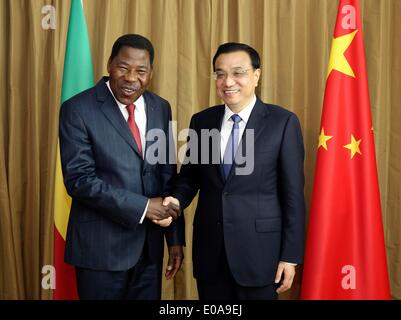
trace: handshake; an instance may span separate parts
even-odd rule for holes
[[[151,220],[156,224],[160,226],[165,227],[169,226],[173,220],[177,219],[181,214],[181,210],[179,200],[173,197],[169,197],[163,198],[160,197],[156,198],[150,198],[148,206],[146,213],[146,217]]]

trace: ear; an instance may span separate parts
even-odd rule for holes
[[[110,75],[111,72],[111,65],[112,61],[109,57],[107,64],[107,70]]]
[[[149,80],[151,80],[153,76],[153,67],[152,65],[150,71],[149,76]]]
[[[255,70],[253,76],[254,74],[255,87],[259,86],[258,85],[258,82],[260,77],[261,71],[260,67],[259,69],[257,69]]]

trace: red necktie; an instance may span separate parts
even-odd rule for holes
[[[142,146],[141,142],[140,133],[137,125],[135,121],[135,116],[134,114],[135,106],[134,104],[130,104],[125,108],[127,108],[129,116],[128,119],[128,125],[132,133],[139,150],[142,158]]]

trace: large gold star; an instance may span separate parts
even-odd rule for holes
[[[350,76],[355,78],[355,75],[349,63],[344,55],[345,51],[347,50],[354,38],[358,30],[356,30],[353,32],[333,39],[332,44],[329,62],[327,77],[329,76],[332,70],[336,70],[342,73]]]
[[[357,141],[351,133],[351,143],[347,145],[343,146],[346,148],[350,150],[351,150],[351,160],[357,152],[358,153],[361,155],[363,155],[362,154],[359,148],[359,144],[360,144],[362,139],[358,140]]]
[[[324,130],[323,126],[322,128],[319,137],[319,141],[318,150],[321,146],[322,147],[326,150],[328,150],[327,145],[327,141],[331,139],[334,136],[326,136]]]

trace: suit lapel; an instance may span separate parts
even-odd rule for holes
[[[157,108],[155,99],[151,99],[153,98],[145,91],[143,95],[145,102],[146,123],[146,134],[151,130],[157,128],[161,129],[157,126],[157,112],[156,110]],[[144,148],[145,152],[144,154],[146,155],[146,152],[152,143],[152,141],[147,141],[144,143],[146,143]]]
[[[116,130],[138,155],[142,158],[133,136],[121,112],[112,95],[106,85],[107,77],[105,77],[99,81],[96,87],[97,98],[100,103],[101,101],[100,109]]]
[[[212,145],[210,154],[214,154],[213,152],[217,153],[218,155],[219,163],[214,165],[215,169],[217,172],[217,174],[220,178],[222,183],[224,184],[226,179],[225,178],[223,169],[222,165],[221,154],[221,138],[219,134],[218,142],[216,145]],[[221,107],[217,109],[216,114],[217,112],[216,117],[212,117],[214,122],[212,124],[211,128],[213,129],[217,129],[220,134],[221,130],[221,129],[225,112],[225,107],[223,104]]]
[[[194,129],[197,131],[198,139],[198,162],[200,165],[205,164],[205,159],[208,168],[210,168],[212,175],[218,177],[223,185],[225,180],[224,175],[221,169],[221,162],[220,149],[221,140],[220,133],[225,109],[224,105],[220,105],[212,107],[210,111],[209,116],[205,117]],[[208,139],[202,136],[202,130],[209,130],[210,134],[212,130],[216,131],[212,135],[213,138],[209,137]],[[204,148],[208,148],[208,159],[203,158],[206,152],[204,152]],[[215,141],[216,134],[217,132],[217,138]]]

